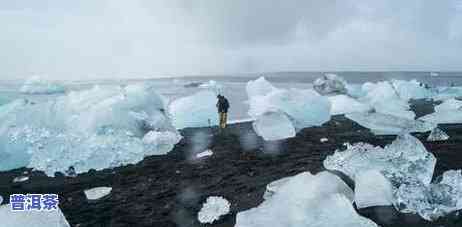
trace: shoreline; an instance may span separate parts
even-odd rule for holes
[[[236,213],[255,207],[262,202],[266,185],[281,178],[308,171],[314,174],[324,170],[322,163],[325,157],[342,148],[344,143],[366,142],[378,146],[384,146],[391,143],[396,136],[375,136],[367,129],[340,115],[334,117],[322,126],[306,128],[297,133],[296,137],[276,142],[265,142],[254,133],[250,122],[231,124],[223,133],[217,133],[217,128],[187,128],[180,131],[184,138],[168,154],[160,156],[149,156],[139,163],[108,169],[80,174],[74,178],[58,175],[54,178],[48,177],[40,172],[31,172],[28,181],[20,183],[12,183],[13,179],[29,169],[23,168],[0,172],[0,195],[6,198],[15,193],[57,193],[60,197],[60,207],[71,226],[181,226],[201,226],[197,221],[197,213],[208,196],[223,196],[231,202],[231,212],[216,223],[206,226],[227,227],[234,226]],[[437,159],[433,178],[450,169],[460,169],[462,165],[462,156],[459,152],[462,148],[462,124],[439,125],[450,137],[449,141],[437,142],[429,142],[425,140],[429,133],[413,133]],[[359,214],[370,218],[379,225],[398,227],[406,226],[415,227],[437,226],[454,227],[462,225],[462,217],[454,214],[434,222],[425,221],[417,215],[399,213],[392,207],[373,207],[359,210]],[[106,198],[89,203],[85,197],[83,190],[102,186],[112,187],[112,193]],[[416,102],[414,110],[418,116],[432,110],[427,102]],[[201,159],[192,159],[192,153],[205,150],[209,148],[215,153],[211,156]],[[320,138],[328,138],[327,142],[321,143]],[[196,142],[199,135],[201,143]]]

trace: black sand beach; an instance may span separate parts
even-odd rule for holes
[[[12,183],[13,179],[28,169],[23,168],[0,173],[0,195],[6,198],[15,193],[57,193],[60,197],[60,206],[71,226],[128,226],[171,227],[203,226],[197,222],[197,213],[208,196],[223,196],[231,202],[231,213],[209,227],[234,227],[236,213],[259,205],[262,201],[266,185],[272,181],[306,171],[316,173],[323,170],[322,161],[336,150],[342,148],[344,143],[365,142],[382,146],[392,142],[396,136],[375,136],[366,129],[342,116],[336,116],[322,127],[307,128],[298,133],[296,137],[277,143],[265,143],[254,134],[250,122],[231,125],[225,132],[217,133],[216,129],[202,128],[186,129],[182,131],[184,138],[168,155],[148,157],[138,164],[81,174],[74,178],[59,176],[51,178],[39,172],[32,172],[28,181],[21,183]],[[415,134],[436,157],[437,161],[434,177],[448,170],[462,168],[462,125],[441,125],[451,138],[443,142],[426,142],[427,133]],[[451,227],[462,226],[462,217],[457,212],[435,222],[427,222],[415,215],[406,215],[396,212],[393,207],[375,207],[358,211],[363,215],[370,218],[381,226],[412,227],[440,226]],[[99,186],[109,186],[113,188],[111,194],[106,198],[90,203],[85,197],[83,190]],[[414,111],[419,115],[427,114],[434,109],[430,103],[420,101],[413,105]],[[190,160],[190,153],[194,151],[202,151],[207,148],[213,149],[214,156],[199,160]],[[320,138],[329,138],[326,143],[321,143]],[[342,176],[352,186],[352,181]]]

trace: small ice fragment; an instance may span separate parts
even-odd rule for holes
[[[442,130],[437,127],[432,130],[427,139],[427,141],[444,141],[449,139],[449,136]]]
[[[325,74],[324,76],[315,80],[313,84],[313,88],[320,94],[322,95],[335,94],[343,94],[347,93],[347,84],[345,80],[341,77],[335,74]]]
[[[200,153],[196,154],[196,158],[200,158],[199,159],[204,157],[211,156],[213,155],[213,151],[209,149],[205,151]]]
[[[368,170],[363,172],[359,172],[355,179],[355,203],[359,209],[374,206],[387,206],[393,204],[393,187],[390,182],[383,174],[376,170]]]
[[[10,227],[40,227],[44,226],[63,227],[70,227],[70,226],[65,217],[60,209],[44,212],[15,212],[11,210],[11,206],[8,204],[0,206],[0,220],[1,226]]]
[[[29,180],[29,177],[27,176],[19,176],[13,179],[13,183],[25,182],[25,181]]]
[[[208,197],[206,201],[203,205],[201,209],[198,214],[198,218],[199,222],[204,223],[208,223],[210,224],[217,220],[219,220],[221,216],[228,214],[230,211],[230,204],[225,198],[216,196],[210,196],[212,197]]]
[[[112,188],[110,187],[97,187],[95,188],[89,189],[84,191],[85,194],[88,200],[96,200],[104,197],[108,195],[112,190]]]
[[[326,138],[321,138],[320,141],[321,142],[323,143],[328,142],[328,139]]]

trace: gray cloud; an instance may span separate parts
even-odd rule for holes
[[[371,1],[367,0],[200,0],[193,1],[181,0],[131,0],[69,1],[47,0],[42,1],[24,0],[0,0],[0,79],[20,78],[34,74],[44,74],[54,78],[65,79],[112,77],[129,77],[166,76],[190,74],[224,74],[244,72],[295,70],[462,70],[462,0],[425,1],[421,0],[398,1],[386,0]]]

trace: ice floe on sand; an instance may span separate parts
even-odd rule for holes
[[[435,112],[424,116],[418,119],[425,121],[430,122],[437,124],[462,123],[462,101],[454,99],[448,99],[439,105],[435,106]]]
[[[298,226],[305,226],[328,227],[334,226],[343,227],[376,227],[377,225],[372,221],[357,214],[352,204],[354,197],[353,191],[337,176],[327,172],[323,172],[313,175],[308,172],[304,172],[292,177],[284,178],[269,184],[265,193],[264,200],[259,206],[237,214],[235,227],[262,227],[271,226],[275,227]],[[331,215],[334,210],[336,215]]]
[[[63,85],[59,84],[58,82],[48,81],[39,77],[35,76],[36,77],[32,77],[25,81],[23,85],[20,89],[21,94],[22,93],[29,94],[47,94],[64,93],[65,89]]]
[[[0,164],[0,170],[6,170],[25,166],[43,171],[48,175],[53,176],[55,172],[65,173],[71,165],[77,173],[85,172],[91,169],[104,169],[141,161],[147,155],[165,154],[179,141],[179,137],[166,114],[164,100],[151,87],[140,85],[131,85],[126,87],[113,86],[103,87],[96,86],[92,89],[69,93],[46,102],[37,104],[31,103],[26,100],[17,100],[5,105],[0,106]],[[149,130],[157,132],[148,134],[149,138],[142,139]]]
[[[112,188],[110,187],[95,187],[97,188],[92,188],[84,191],[85,195],[88,200],[97,200],[106,196],[110,194],[112,190]]]
[[[190,96],[180,98],[173,101],[169,106],[169,112],[172,117],[172,122],[175,127],[179,129],[190,127],[203,127],[216,126],[218,123],[218,116],[216,107],[217,97],[216,93],[212,91],[204,90]]]
[[[400,135],[393,143],[383,148],[361,143],[350,145],[343,151],[337,151],[332,155],[327,157],[324,161],[325,168],[343,172],[356,182],[355,195],[358,207],[385,205],[391,202],[400,211],[406,213],[416,213],[428,220],[434,220],[456,210],[462,209],[462,178],[461,171],[448,171],[444,173],[441,182],[431,183],[436,162],[434,155],[426,150],[422,143],[411,135]],[[382,178],[379,174],[383,174],[386,179]],[[392,198],[390,191],[390,185],[392,189]]]
[[[330,110],[331,106],[329,100],[312,90],[290,89],[280,89],[273,86],[262,77],[254,81],[249,81],[246,88],[248,95],[249,111],[249,115],[257,121],[256,125],[261,127],[256,127],[257,133],[264,138],[289,138],[294,136],[292,128],[299,129],[307,127],[316,126],[320,125],[326,122],[330,119]],[[283,120],[278,125],[283,126],[285,130],[281,132],[277,132],[262,124],[262,122],[275,122],[276,118]],[[271,135],[276,132],[278,135]]]
[[[396,135],[405,133],[416,132],[426,132],[432,130],[436,126],[434,123],[411,119],[398,117],[397,116],[374,112],[370,113],[370,112],[356,112],[352,113],[349,113],[345,115],[349,119],[354,121],[360,125],[371,130],[374,134],[379,135]]]
[[[19,212],[15,212],[11,210],[10,204],[0,206],[0,225],[7,227],[42,227],[46,226],[55,227],[70,227],[70,226],[60,209],[49,211],[41,211]]]
[[[203,205],[201,209],[198,214],[198,219],[200,223],[208,223],[210,224],[218,220],[223,216],[229,213],[230,211],[230,204],[225,198],[218,196],[210,196]]]

